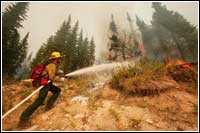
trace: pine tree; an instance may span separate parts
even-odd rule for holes
[[[27,54],[28,43],[29,31],[22,40],[20,44],[19,42],[19,51],[18,60],[17,64],[18,64],[22,63],[24,59],[25,59]]]
[[[161,3],[155,2],[156,3],[152,3],[152,7],[156,10],[154,11],[152,25],[154,25],[158,28],[157,26],[159,25],[168,30],[171,35],[171,37],[175,43],[180,53],[181,58],[185,60],[191,60],[191,56],[187,56],[190,55],[192,55],[192,60],[196,60],[197,51],[196,49],[192,49],[195,48],[197,48],[197,43],[195,44],[190,40],[196,40],[197,38],[197,34],[195,35],[194,33],[191,37],[191,34],[195,32],[196,28],[196,27],[192,25],[181,15],[177,12],[167,10],[166,6],[162,6]],[[194,48],[189,47],[192,45],[194,46],[192,47]],[[189,51],[188,49],[189,48]]]
[[[90,57],[89,61],[90,61],[89,65],[90,65],[94,64],[95,60],[95,54],[94,56],[95,52],[95,46],[94,39],[92,36],[92,38],[89,44],[90,44],[89,47],[89,57]]]
[[[69,37],[69,41],[68,39],[69,44],[70,48],[69,46],[69,51],[68,51],[70,55],[69,58],[68,63],[69,61],[69,70],[72,71],[76,70],[77,65],[76,62],[76,50],[77,52],[76,48],[77,44],[78,27],[79,29],[78,24],[79,26],[78,22],[79,21],[77,21],[74,27],[73,27],[71,35]]]
[[[18,29],[23,27],[21,23],[26,19],[26,11],[27,13],[29,3],[25,2],[20,2],[13,4],[9,5],[3,13],[2,20],[2,52],[3,76],[4,76],[8,75],[9,79],[12,79],[16,72],[16,69],[19,67],[26,56],[26,53],[27,42],[28,34],[24,41],[21,43],[19,34]]]
[[[110,29],[113,33],[117,34],[118,33],[116,24],[115,23],[114,19],[113,14],[111,14],[111,18]]]
[[[113,14],[111,14],[111,20],[109,29],[110,33],[111,36],[109,38],[110,40],[108,44],[109,50],[109,60],[114,60],[118,57],[118,53],[120,48],[120,42],[118,34],[118,29],[114,20]],[[111,53],[115,54],[116,55],[111,55]]]
[[[50,36],[46,43],[43,44],[40,48],[32,62],[32,66],[34,66],[40,63],[45,62],[53,51],[59,51],[63,57],[62,58],[61,65],[60,69],[61,69],[66,73],[79,69],[86,66],[91,65],[91,57],[94,61],[93,57],[94,55],[94,41],[93,39],[92,46],[90,45],[87,36],[84,40],[83,35],[83,31],[81,30],[80,34],[78,34],[79,24],[78,20],[75,25],[71,28],[71,15],[70,15],[67,22],[65,21],[64,21],[59,29],[54,36]]]
[[[39,49],[36,54],[36,57],[32,60],[31,65],[32,68],[38,64],[41,63],[47,63],[48,61],[48,59],[50,55],[53,51],[56,51],[56,47],[54,41],[54,36],[50,36],[47,41],[47,42],[42,44],[42,45]]]
[[[55,44],[59,47],[61,48],[59,49],[62,49],[64,45],[66,38],[65,36],[66,32],[66,27],[65,29],[66,25],[66,22],[64,21],[61,26],[59,30],[57,31],[55,36],[54,39]]]
[[[83,31],[82,28],[79,34],[79,37],[77,42],[77,46],[76,51],[77,49],[76,53],[77,51],[76,58],[77,69],[81,68],[81,67],[83,63],[83,55],[82,57],[83,49]]]
[[[143,41],[146,52],[146,56],[151,59],[156,60],[160,60],[160,53],[161,49],[159,44],[158,46],[158,39],[154,32],[153,28],[152,27],[152,26],[145,24],[146,23],[142,20],[136,15],[136,24],[138,25],[140,32],[141,30],[142,37],[142,41]]]
[[[197,41],[198,41],[197,36],[196,27],[190,24],[187,20],[183,18],[183,16],[176,12],[167,10],[166,6],[162,6],[160,2],[155,2],[151,5],[155,10],[155,11],[152,18],[152,25],[147,25],[136,16],[136,18],[137,24],[142,34],[142,39],[144,43],[147,54],[151,59],[160,60],[166,61],[167,58],[172,58],[174,59],[181,58],[187,61],[196,61],[197,59],[197,46],[198,48]]]
[[[57,51],[58,51],[63,55],[62,62],[61,66],[59,67],[62,69],[66,72],[69,68],[68,69],[69,64],[68,60],[69,56],[70,48],[71,47],[69,42],[69,38],[71,34],[71,14],[68,18],[67,24],[66,21],[64,21],[54,36],[50,36],[45,44],[44,42],[43,44],[38,51],[35,58],[33,59],[32,63],[32,67],[40,63],[43,63],[48,62],[48,58],[52,52]]]
[[[89,54],[89,42],[87,37],[86,37],[83,42],[83,46],[82,53],[83,59],[82,66],[80,67],[85,67],[89,65],[89,57],[90,59]]]
[[[139,55],[144,54],[144,50],[143,41],[141,40],[139,35],[137,31],[133,29],[135,28],[133,25],[134,21],[133,20],[127,11],[127,19],[129,23],[131,31],[131,34],[129,36],[129,40],[128,44],[130,48],[134,54],[134,56],[141,56]],[[137,17],[136,15],[136,19],[138,19]],[[129,49],[129,53],[131,53],[130,51]],[[132,42],[133,46],[131,44]]]
[[[127,11],[127,19],[129,23],[132,35],[133,37],[135,33],[134,34],[133,21],[131,18],[131,17]]]
[[[69,61],[70,57],[70,52],[71,54],[70,49],[71,45],[69,41],[71,34],[71,15],[69,15],[68,18],[68,20],[64,27],[63,26],[64,33],[63,37],[64,39],[62,43],[63,43],[63,45],[60,49],[60,51],[63,51],[62,55],[63,53],[63,55],[61,67],[65,73],[69,72],[70,67],[69,63],[70,65]]]

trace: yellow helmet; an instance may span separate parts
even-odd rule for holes
[[[52,52],[51,57],[50,55],[49,59],[61,58],[61,56],[60,52]]]

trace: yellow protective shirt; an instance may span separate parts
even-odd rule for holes
[[[56,64],[52,63],[48,64],[42,74],[42,76],[43,74],[45,78],[47,74],[48,76],[48,77],[51,81],[55,81],[56,79],[56,73],[57,69],[56,71],[57,67]]]

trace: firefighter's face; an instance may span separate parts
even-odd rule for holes
[[[53,60],[54,63],[58,65],[61,63],[61,59],[59,58],[57,58]]]
[[[59,58],[55,59],[57,60],[56,63],[59,64],[61,63],[61,59]]]

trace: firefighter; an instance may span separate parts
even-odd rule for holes
[[[50,59],[50,63],[46,66],[43,72],[42,71],[41,85],[44,85],[44,87],[40,90],[39,95],[36,100],[35,100],[33,104],[32,104],[27,108],[25,109],[21,115],[19,125],[20,127],[25,126],[29,123],[28,121],[30,116],[32,115],[39,106],[43,104],[44,101],[47,96],[47,95],[50,90],[53,94],[48,100],[45,108],[46,110],[47,111],[53,107],[53,105],[55,102],[61,91],[61,89],[54,85],[53,82],[56,81],[60,81],[60,79],[55,76],[58,67],[61,61],[61,54],[58,52],[53,52],[49,58]],[[49,84],[48,81],[48,80],[50,80]]]

